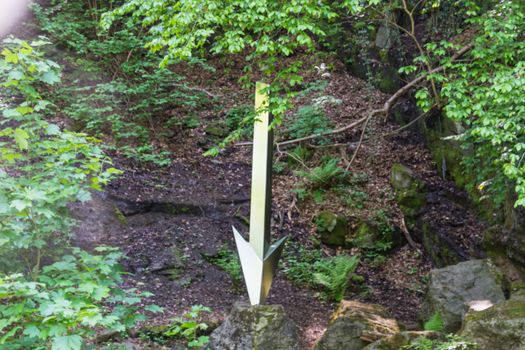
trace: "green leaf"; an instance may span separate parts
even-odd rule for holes
[[[161,313],[165,310],[163,308],[158,306],[159,305],[147,305],[144,309],[147,311],[154,313]]]
[[[82,344],[82,337],[81,337],[77,335],[69,335],[65,336],[62,336],[54,337],[52,341],[52,350],[81,350]]]
[[[14,130],[14,138],[16,143],[20,150],[27,150],[29,145],[28,141],[29,137],[29,135],[25,130],[18,128]]]
[[[46,133],[49,135],[56,135],[60,133],[60,128],[55,124],[53,124],[49,123],[46,129]]]
[[[25,328],[23,333],[28,336],[30,337],[34,337],[36,338],[40,336],[40,329],[35,325],[30,325]]]
[[[60,76],[57,72],[53,71],[48,71],[41,75],[40,80],[45,83],[51,85],[60,82]]]

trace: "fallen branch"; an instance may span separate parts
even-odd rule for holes
[[[330,131],[295,139],[279,142],[276,144],[279,146],[283,146],[306,141],[326,136],[337,134],[354,128],[364,123],[365,123],[361,136],[362,140],[367,125],[372,118],[379,115],[388,115],[388,113],[395,102],[414,87],[426,79],[430,75],[442,72],[445,70],[445,66],[439,66],[416,78],[411,81],[398,90],[389,98],[385,102],[382,108],[371,111],[367,116],[359,119],[347,125]],[[451,58],[451,62],[455,61],[473,48],[474,44],[468,44],[455,53]],[[244,143],[245,145],[249,143]]]
[[[406,226],[404,216],[401,221],[400,228],[403,233],[405,238],[410,246],[414,249],[420,254],[422,254],[421,250],[418,247],[412,238]]]
[[[177,83],[173,83],[172,86],[186,88],[184,89],[191,90],[201,92],[212,98],[217,98],[223,96],[221,95],[214,94],[203,88],[197,87],[191,87],[184,84]]]

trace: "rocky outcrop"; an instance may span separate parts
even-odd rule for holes
[[[230,314],[223,324],[220,326],[211,334],[209,346],[215,350],[291,350],[300,349],[299,341],[297,336],[295,324],[285,315],[284,308],[280,305],[262,305],[252,306],[246,303],[238,303],[234,305]]]
[[[471,310],[465,315],[464,324],[460,334],[465,338],[478,344],[478,350],[493,350],[497,349],[514,350],[521,350],[525,349],[525,299],[521,298],[515,298],[498,304],[486,309],[479,311]]]
[[[348,223],[346,219],[330,211],[323,211],[317,215],[315,221],[317,226],[317,230],[320,236],[320,240],[325,244],[330,245],[341,246],[345,244],[346,239],[348,232]]]
[[[315,346],[313,350],[360,350],[369,344],[374,342],[384,337],[390,336],[399,333],[399,326],[396,320],[390,318],[386,310],[382,306],[371,304],[366,304],[355,301],[342,301],[338,308],[333,315],[329,325],[323,336]]]
[[[431,270],[428,290],[423,304],[422,313],[422,318],[425,320],[429,319],[434,313],[439,313],[442,317],[445,332],[454,332],[460,329],[463,317],[474,303],[483,304],[495,304],[504,300],[502,275],[498,268],[489,260],[471,260],[440,269]]]
[[[414,340],[418,338],[436,339],[440,339],[443,337],[440,333],[428,331],[404,331],[396,334],[379,340],[369,345],[361,350],[397,350],[401,349],[401,347],[409,345]]]
[[[414,218],[426,203],[425,183],[417,178],[412,170],[401,164],[394,164],[391,169],[390,182],[395,192],[397,201],[406,218]]]

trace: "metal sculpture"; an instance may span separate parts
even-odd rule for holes
[[[255,105],[257,116],[254,126],[252,176],[249,242],[245,240],[239,232],[233,227],[234,235],[251,304],[256,305],[263,303],[269,292],[274,274],[287,237],[280,238],[275,244],[270,244],[271,200],[273,146],[273,133],[270,127],[272,118],[268,110],[269,100],[268,85],[263,83],[256,83]]]

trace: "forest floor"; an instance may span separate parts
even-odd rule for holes
[[[75,242],[84,246],[106,244],[119,247],[128,256],[123,266],[131,273],[125,277],[125,286],[153,292],[154,296],[144,301],[164,307],[165,314],[151,316],[149,324],[162,324],[196,304],[208,305],[213,311],[209,322],[216,324],[225,318],[234,302],[248,299],[242,282],[234,281],[228,273],[213,263],[213,258],[236,252],[231,225],[247,233],[245,218],[249,216],[251,150],[250,146],[231,146],[215,158],[203,157],[203,152],[214,143],[205,126],[225,116],[225,112],[233,106],[252,103],[250,94],[242,90],[233,74],[190,72],[180,71],[182,75],[192,76],[194,84],[220,96],[222,111],[202,110],[199,116],[201,124],[196,128],[177,131],[165,146],[173,152],[173,162],[165,168],[135,162],[113,153],[115,165],[125,173],[110,184],[104,193],[95,195],[94,200],[86,205],[75,205],[73,211],[80,223]],[[436,165],[422,140],[415,132],[405,130],[386,137],[400,126],[392,122],[378,119],[372,121],[359,154],[349,170],[364,180],[356,185],[365,196],[362,206],[356,207],[342,202],[334,192],[326,191],[322,200],[299,199],[293,190],[304,181],[289,165],[274,175],[272,237],[290,236],[290,247],[286,254],[295,254],[293,247],[319,248],[314,218],[321,210],[330,210],[349,217],[363,219],[375,217],[379,211],[388,213],[390,224],[397,229],[401,224],[402,217],[389,180],[392,166],[397,163],[404,164],[426,183],[428,204],[425,209],[429,221],[472,255],[476,256],[483,226],[467,203],[465,194],[438,174]],[[380,259],[363,259],[357,271],[365,280],[363,286],[349,289],[346,298],[383,305],[408,328],[418,328],[417,315],[424,291],[426,276],[433,266],[427,254],[420,254],[405,242],[387,253]],[[282,304],[290,317],[298,324],[305,347],[311,345],[322,335],[337,304],[322,300],[316,288],[292,283],[283,273],[278,273],[267,303]],[[322,93],[342,101],[338,105],[326,108],[326,113],[334,127],[346,125],[382,103],[388,97],[373,88],[366,82],[349,75],[342,65],[335,64],[328,77],[318,77],[312,61],[307,83],[325,79],[326,87]],[[315,152],[311,164],[325,156],[339,157],[343,166],[354,150],[360,135],[360,129],[333,137],[334,143],[344,146],[332,147],[315,144],[311,147]],[[329,257],[343,251],[356,255],[359,251],[321,245],[322,253]],[[276,163],[287,163],[287,149],[276,152]],[[228,66],[227,72],[236,71],[236,62],[211,62]],[[295,102],[307,106],[315,96],[305,96]],[[10,32],[27,37],[38,32],[19,33],[16,28],[28,28],[20,25]]]

